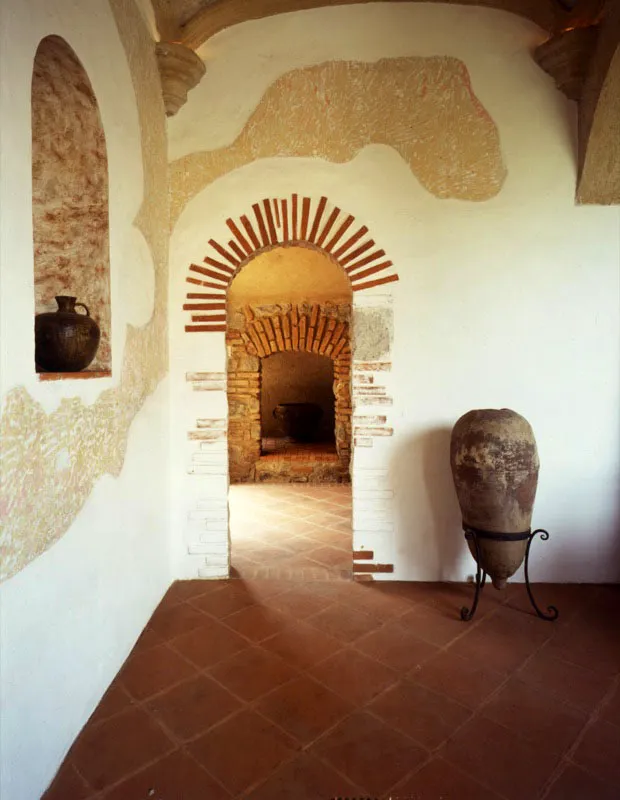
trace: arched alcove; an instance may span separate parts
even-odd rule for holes
[[[32,108],[32,187],[35,314],[56,310],[55,296],[68,295],[87,305],[101,332],[99,348],[86,373],[94,376],[109,373],[111,366],[111,329],[107,150],[98,104],[87,74],[72,48],[59,36],[48,36],[40,42],[34,61],[31,92]]]
[[[229,287],[227,297],[227,315],[229,439],[230,476],[233,482],[260,480],[334,482],[348,479],[351,448],[350,342],[349,335],[352,294],[350,281],[341,266],[321,251],[299,245],[269,249],[257,255],[239,270]],[[310,440],[301,444],[287,436],[286,428],[272,420],[273,408],[283,403],[311,403],[322,409],[322,419]]]

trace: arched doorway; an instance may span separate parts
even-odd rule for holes
[[[230,534],[233,572],[243,577],[266,577],[328,579],[350,577],[352,564],[350,464],[351,448],[351,367],[350,326],[352,291],[348,277],[341,267],[320,250],[300,245],[270,248],[247,263],[233,278],[227,293],[227,371]]]
[[[230,560],[229,487],[242,478],[246,487],[253,478],[247,471],[261,455],[260,362],[277,352],[295,352],[312,328],[310,352],[332,356],[335,382],[341,380],[343,400],[346,394],[349,429],[348,454],[340,447],[351,475],[352,494],[347,501],[346,526],[353,531],[353,575],[358,579],[373,579],[375,573],[391,573],[392,534],[391,501],[387,442],[393,433],[391,371],[392,345],[392,290],[398,277],[384,250],[375,242],[366,226],[323,197],[318,200],[293,194],[287,198],[265,199],[252,205],[251,212],[222,220],[201,261],[188,264],[183,305],[185,340],[181,359],[190,396],[185,394],[186,465],[182,500],[186,521],[180,575],[213,578],[234,575]],[[230,455],[237,433],[242,434],[246,476],[235,475]],[[273,526],[279,518],[261,506],[247,515],[248,527],[260,522]],[[343,291],[340,297],[325,293],[327,283],[318,279],[327,272]],[[259,285],[262,297],[239,296],[235,307],[234,294],[246,281],[248,290]],[[235,408],[228,392],[233,382],[247,402]],[[276,513],[282,508],[282,486],[270,502]],[[313,516],[315,509],[304,508],[295,516]],[[334,486],[319,486],[318,492],[334,492]],[[348,561],[351,565],[351,537],[349,532]],[[338,440],[337,408],[334,439]]]

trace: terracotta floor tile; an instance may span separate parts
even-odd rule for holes
[[[380,626],[381,622],[374,617],[363,612],[355,610],[341,604],[335,603],[317,614],[310,617],[306,620],[309,624],[319,629],[338,640],[344,642],[351,642],[363,635],[368,633]]]
[[[88,782],[93,789],[102,790],[119,781],[148,763],[163,755],[174,748],[173,743],[156,722],[141,709],[131,708],[96,726],[86,728],[78,738],[70,754],[70,758],[79,772]]]
[[[130,657],[123,667],[119,676],[121,684],[133,698],[140,701],[166,689],[184,679],[189,677],[196,672],[196,668],[166,645],[159,645],[146,651],[142,651]]]
[[[558,763],[559,757],[551,754],[547,749],[543,750],[509,730],[485,718],[475,718],[456,733],[454,737],[440,750],[440,755],[457,767],[510,800],[526,800],[537,797]]]
[[[474,584],[461,582],[451,582],[449,583],[424,583],[424,594],[423,603],[437,609],[450,618],[460,618],[460,611],[463,606],[470,608],[474,598]],[[495,589],[487,583],[479,600],[479,604],[476,613],[475,620],[478,621],[494,612],[509,599],[506,593]]]
[[[609,722],[613,723],[620,726],[620,680],[616,685],[616,689],[612,697],[608,700],[603,709],[601,714],[602,718]]]
[[[501,800],[500,796],[482,785],[453,765],[440,758],[434,758],[403,783],[398,786],[394,793],[395,800],[399,798],[415,800]]]
[[[576,740],[584,725],[587,718],[584,713],[548,695],[544,691],[524,683],[516,678],[511,678],[482,710],[484,716],[515,731],[542,749],[549,748],[561,753],[568,749]]]
[[[471,717],[471,710],[442,695],[440,695],[410,681],[404,680],[385,692],[368,706],[368,710],[378,716],[388,725],[406,734],[427,749],[435,749],[445,741],[453,732]]]
[[[327,566],[340,566],[351,567],[352,559],[352,553],[351,549],[347,550],[331,546],[323,546],[310,551],[306,554],[309,558]]]
[[[561,701],[566,702],[584,711],[589,712],[602,700],[611,683],[611,676],[603,675],[590,669],[556,658],[549,646],[545,645],[542,649],[529,660],[517,673],[518,677],[525,682],[540,689]]]
[[[141,634],[133,648],[132,654],[134,654],[141,650],[144,650],[164,642],[164,638],[148,625],[147,625]]]
[[[360,790],[342,776],[337,773],[328,765],[306,754],[302,754],[279,768],[268,780],[246,796],[248,800],[328,800],[332,798],[339,798],[360,796]]]
[[[251,647],[218,664],[210,670],[213,677],[230,691],[247,701],[253,700],[268,692],[273,690],[297,676],[297,671],[280,657],[262,648]]]
[[[303,622],[299,622],[288,627],[278,634],[262,642],[260,646],[278,655],[294,667],[301,669],[306,669],[327,658],[342,648],[343,644],[327,634]]]
[[[596,587],[583,585],[537,583],[532,585],[532,591],[537,603],[542,610],[546,612],[548,605],[554,605],[560,612],[559,622],[563,623],[568,620],[583,607],[584,603],[597,592]],[[532,607],[524,584],[508,584],[506,605],[512,608],[519,609],[527,613],[531,613]]]
[[[219,662],[250,646],[247,640],[224,625],[214,620],[210,625],[193,630],[189,633],[171,640],[170,646],[199,667],[204,668],[210,667]]]
[[[175,583],[159,606],[129,658],[72,749],[48,797],[64,800],[149,800],[153,790],[167,800],[191,800],[195,797],[265,800],[370,796],[414,797],[418,800],[601,800],[620,797],[620,639],[618,632],[620,591],[614,587],[545,586],[550,602],[556,599],[562,615],[556,624],[543,623],[527,610],[519,586],[485,593],[473,624],[462,623],[458,616],[460,606],[471,601],[471,585],[380,582],[365,584],[341,579],[345,571],[319,565],[291,543],[297,503],[317,515],[319,490],[323,511],[335,510],[344,497],[338,487],[270,486],[272,524],[257,525],[265,486],[252,486],[254,502],[246,511],[246,553],[264,538],[271,548],[289,548],[290,557],[275,560],[287,568],[250,566],[241,578],[219,582],[196,581]],[[331,547],[341,532],[312,524],[313,550]]]
[[[298,554],[307,554],[311,551],[317,549],[317,542],[302,535],[297,535],[295,536],[289,536],[283,539],[281,543],[283,547],[291,553]]]
[[[58,773],[47,790],[43,795],[41,800],[87,800],[92,797],[92,791],[70,763],[65,762],[61,767]]]
[[[225,581],[217,580],[177,580],[171,586],[163,599],[171,605],[176,603],[183,602],[220,589],[225,585]]]
[[[304,744],[311,742],[353,710],[353,706],[321,684],[306,676],[301,676],[262,698],[257,707],[260,712]]]
[[[357,705],[364,704],[396,682],[398,678],[398,674],[385,665],[348,647],[312,668],[309,673],[344,698]]]
[[[89,720],[89,724],[96,724],[125,709],[133,704],[132,698],[122,686],[116,678],[106,692],[91,716]]]
[[[451,647],[454,652],[471,661],[483,664],[497,672],[509,673],[518,668],[554,634],[553,623],[543,621],[532,615],[508,608],[501,608],[473,627]]]
[[[399,619],[400,623],[418,638],[440,647],[444,646],[453,641],[456,637],[461,636],[467,632],[466,625],[460,618],[458,610],[448,612],[423,604],[419,604]]]
[[[248,606],[255,604],[256,600],[255,596],[249,591],[243,581],[229,581],[225,587],[220,591],[201,596],[190,601],[198,609],[216,618],[224,618]]]
[[[409,673],[409,677],[427,688],[445,695],[470,708],[475,709],[505,680],[504,676],[489,669],[481,662],[463,659],[449,649],[438,653],[419,668],[416,668]]]
[[[148,704],[149,708],[162,723],[177,736],[182,739],[191,739],[221,721],[242,707],[241,702],[212,679],[202,674],[151,699]]]
[[[573,620],[558,631],[548,644],[549,653],[561,659],[592,670],[606,676],[615,676],[620,670],[620,638],[617,634],[616,622],[609,618],[600,619],[587,617],[577,614]]]
[[[271,599],[295,587],[297,584],[287,580],[271,580],[244,580],[238,582],[243,584],[244,589],[247,594],[252,597],[254,602],[260,604],[269,604]]]
[[[162,637],[164,641],[187,632],[204,624],[206,620],[204,615],[195,608],[185,603],[181,603],[170,607],[164,607],[160,608],[154,613],[149,622],[149,627]]]
[[[594,776],[579,768],[572,765],[567,765],[562,773],[553,784],[549,792],[545,797],[545,800],[618,800],[618,788],[605,783]]]
[[[274,608],[293,617],[294,619],[299,620],[304,619],[323,610],[331,604],[331,600],[323,596],[308,591],[302,588],[294,588],[275,597],[270,603],[270,607]]]
[[[247,638],[254,642],[259,642],[280,632],[290,623],[290,619],[279,612],[263,606],[254,605],[246,608],[226,618],[226,625]]]
[[[195,758],[222,784],[234,795],[267,778],[281,763],[293,757],[299,749],[299,745],[289,736],[262,717],[250,711],[243,711],[214,728],[188,746]]]
[[[603,720],[597,720],[589,727],[573,755],[573,761],[600,779],[614,785],[620,793],[620,727]]]
[[[358,639],[353,645],[356,649],[398,671],[407,671],[420,666],[438,652],[438,647],[420,639],[399,622],[393,621]]]
[[[311,752],[326,760],[337,770],[345,775],[354,783],[362,788],[364,792],[374,794],[383,794],[422,762],[426,756],[426,752],[407,737],[393,730],[371,715],[361,712],[357,712],[346,719],[333,730],[311,747]]]
[[[230,796],[193,758],[180,751],[176,751],[123,782],[106,793],[101,800],[227,800]]]
[[[401,590],[391,588],[396,585],[391,582],[376,581],[364,583],[356,583],[357,591],[349,593],[341,598],[342,603],[352,605],[359,610],[378,617],[384,622],[401,617],[417,605],[418,601],[407,595]]]

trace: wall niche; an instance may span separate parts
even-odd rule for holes
[[[87,306],[101,333],[100,343],[94,359],[83,371],[74,373],[76,377],[99,377],[111,373],[111,330],[108,189],[108,165],[105,138],[97,101],[85,70],[71,47],[59,36],[48,36],[40,42],[34,60],[31,95],[32,106],[32,186],[35,314],[57,311],[56,296],[71,296]],[[41,378],[72,377],[43,371],[37,366]]]

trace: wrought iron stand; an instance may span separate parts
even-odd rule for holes
[[[516,534],[509,534],[485,531],[467,526],[463,526],[466,540],[473,541],[477,566],[474,601],[471,608],[461,607],[461,618],[465,621],[471,621],[476,611],[481,593],[486,581],[487,574],[481,567],[479,539],[488,539],[496,541],[515,541],[528,540],[525,553],[524,566],[525,584],[528,595],[533,608],[538,617],[547,621],[555,621],[559,615],[558,609],[554,606],[547,606],[547,613],[543,612],[538,605],[533,595],[529,578],[529,559],[531,544],[535,536],[540,533],[540,539],[545,541],[549,539],[549,533],[543,529],[537,529],[532,532],[528,531]]]

